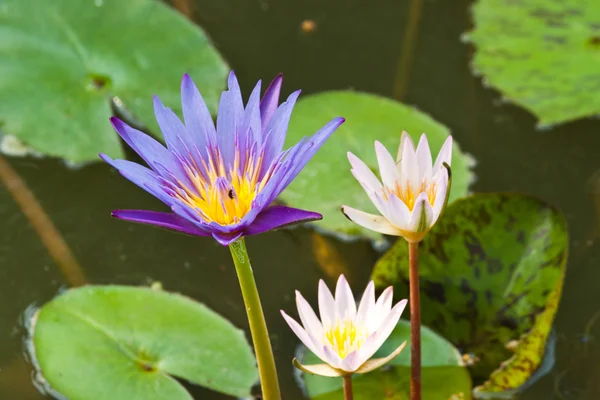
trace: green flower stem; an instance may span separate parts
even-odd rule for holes
[[[348,374],[343,376],[343,382],[344,400],[353,400],[352,378],[352,374]]]
[[[242,238],[229,245],[240,285],[245,305],[258,366],[262,392],[262,398],[265,400],[280,400],[281,398],[276,368],[268,331],[261,304],[245,244],[244,239]]]
[[[418,266],[418,242],[409,242],[409,286],[410,308],[411,342],[411,400],[421,400],[421,332],[420,328],[421,324],[420,309],[419,281]]]

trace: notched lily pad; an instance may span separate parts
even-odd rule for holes
[[[133,399],[157,400],[161,399],[188,400],[193,399],[175,377],[221,392],[240,397],[249,395],[250,389],[257,380],[257,372],[253,355],[242,331],[206,307],[184,296],[148,288],[117,286],[86,286],[66,291],[42,307],[36,315],[32,324],[30,348],[37,368],[50,391],[71,399],[84,399],[92,397],[98,400]]]
[[[218,96],[224,85],[227,66],[201,29],[161,2],[153,0],[81,0],[77,1],[63,0],[3,0],[0,4],[0,98],[0,124],[5,134],[12,135],[37,152],[76,162],[96,160],[98,153],[105,153],[114,158],[123,157],[120,143],[108,120],[112,114],[111,101],[124,108],[153,132],[158,132],[152,109],[152,94],[158,94],[165,104],[180,111],[179,83],[184,73],[189,73],[195,81],[212,111],[216,110]]]
[[[472,368],[473,375],[479,382],[487,380],[478,390],[482,392],[499,392],[512,391],[524,384],[540,365],[547,340],[560,297],[566,264],[568,243],[566,224],[561,212],[537,199],[522,195],[498,194],[478,194],[458,201],[448,207],[444,215],[420,245],[419,253],[423,322],[455,344],[462,353],[470,355],[475,362]],[[379,288],[394,284],[398,296],[405,297],[408,292],[408,254],[406,242],[398,241],[376,264],[372,277]]]
[[[541,125],[550,125],[599,114],[600,110],[600,15],[600,1],[563,1],[529,0],[510,1],[500,0],[480,0],[472,7],[475,29],[467,37],[477,48],[473,62],[473,69],[484,76],[488,83],[502,92],[505,98],[525,108],[537,116]]]
[[[335,117],[342,116],[347,120],[328,140],[289,187],[279,196],[282,200],[297,207],[320,212],[325,217],[318,223],[318,228],[346,237],[364,236],[377,240],[381,235],[361,227],[346,219],[340,210],[343,203],[367,212],[378,213],[365,192],[350,172],[351,168],[347,158],[347,151],[352,152],[368,164],[374,171],[378,171],[374,145],[375,140],[380,140],[394,155],[399,145],[401,132],[405,128],[417,142],[422,132],[426,133],[433,152],[436,156],[450,132],[447,128],[420,111],[393,100],[371,94],[348,91],[333,91],[307,96],[300,99],[293,113],[287,138],[289,146],[318,130],[324,123]],[[469,168],[474,161],[455,145],[453,149],[453,183],[449,201],[465,196],[474,176]]]
[[[471,398],[471,381],[468,371],[464,368],[461,356],[457,349],[449,342],[423,325],[422,330],[422,347],[423,373],[422,382],[424,399],[454,399],[467,400]],[[408,344],[401,354],[394,359],[386,366],[363,375],[354,375],[353,380],[354,399],[359,400],[387,399],[402,400],[408,400],[410,396],[410,348]],[[343,398],[342,378],[328,378],[306,374],[302,374],[305,389],[311,400],[333,400]],[[410,322],[401,319],[390,337],[374,356],[374,358],[385,357],[405,341],[410,342]],[[301,360],[302,364],[317,364],[323,362],[309,351],[305,349]]]

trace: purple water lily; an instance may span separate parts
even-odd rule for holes
[[[206,105],[192,79],[186,74],[182,79],[181,90],[184,124],[171,109],[164,106],[158,97],[154,97],[155,114],[166,143],[166,147],[144,133],[132,128],[117,118],[110,118],[113,126],[126,143],[140,155],[150,168],[125,160],[114,160],[101,153],[101,158],[114,167],[125,177],[153,195],[170,207],[172,213],[143,210],[117,210],[112,213],[117,218],[135,222],[154,225],[198,236],[212,236],[223,245],[228,245],[243,236],[253,235],[292,224],[321,219],[318,213],[282,206],[270,206],[273,201],[291,182],[331,134],[345,121],[336,117],[310,138],[305,138],[289,149],[282,151],[291,113],[300,91],[293,92],[285,102],[278,106],[279,96],[283,78],[280,74],[272,82],[260,101],[261,81],[256,85],[245,108],[236,76],[231,71],[228,80],[229,90],[224,91],[220,99],[216,128]]]

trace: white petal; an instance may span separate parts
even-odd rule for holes
[[[416,150],[416,154],[417,162],[419,170],[419,174],[421,181],[430,182],[432,175],[432,158],[429,146],[428,141],[425,134],[422,134]]]
[[[392,213],[390,209],[389,200],[389,196],[385,196],[383,192],[374,192],[371,199],[380,213],[381,213],[384,218],[394,225],[392,218]]]
[[[406,191],[409,184],[413,193],[419,193],[422,180],[420,179],[417,159],[412,142],[409,144],[405,144],[403,150],[402,159],[400,163],[400,173],[399,180],[402,191]]]
[[[375,333],[369,336],[363,346],[358,350],[359,354],[359,358],[362,362],[361,365],[373,356],[375,353],[388,338],[396,326],[401,315],[404,310],[407,303],[406,299],[397,303],[392,309]]]
[[[436,192],[436,197],[433,206],[433,224],[437,221],[440,215],[445,202],[448,188],[448,174],[445,168],[440,171],[434,179],[435,188]]]
[[[382,184],[370,168],[361,160],[356,156],[350,152],[348,152],[347,155],[352,168],[353,173],[356,178],[363,186],[367,186],[372,190],[381,190]]]
[[[342,208],[342,212],[352,221],[361,226],[374,231],[388,235],[401,236],[401,234],[398,229],[382,216],[367,213],[344,205]]]
[[[323,353],[325,357],[323,360],[333,367],[336,368],[341,369],[342,365],[342,360],[337,353],[332,350],[329,346],[323,346]]]
[[[354,297],[351,289],[344,275],[340,275],[337,282],[335,294],[335,299],[337,314],[341,319],[347,319],[354,320],[356,316],[356,305]]]
[[[411,213],[408,207],[402,200],[397,197],[395,193],[391,193],[388,197],[387,207],[388,205],[387,213],[389,216],[391,223],[398,228],[405,230],[409,226],[411,218]]]
[[[362,366],[361,364],[360,368],[355,372],[361,374],[367,373],[376,369],[386,364],[392,360],[400,354],[405,347],[408,341],[404,341],[401,345],[397,347],[394,351],[387,356],[383,358],[373,359],[366,361]]]
[[[286,314],[282,309],[281,314],[296,335],[308,349],[312,352],[323,361],[328,363],[323,352],[317,344],[315,339],[293,319]]]
[[[330,291],[327,287],[324,281],[321,279],[318,286],[318,297],[319,311],[323,328],[327,330],[330,328],[335,318],[335,301]]]
[[[304,327],[309,333],[315,337],[319,338],[324,336],[323,328],[321,323],[312,308],[309,304],[303,297],[299,291],[296,291],[296,300],[299,316]]]
[[[453,140],[451,135],[446,140],[437,156],[435,163],[433,167],[433,173],[435,173],[441,168],[443,168],[442,164],[445,162],[449,165],[451,165],[452,151],[452,144]]]
[[[366,186],[363,182],[359,181],[359,182],[367,194],[372,203],[373,203],[379,212],[385,217],[384,213],[387,208],[385,197],[383,194],[383,187],[379,190],[375,191],[369,190],[368,186]]]
[[[390,312],[393,299],[393,287],[391,286],[384,290],[378,299],[375,305],[374,310],[369,316],[367,324],[369,333],[375,332],[381,324],[383,320]]]
[[[425,232],[430,229],[434,221],[433,218],[433,210],[428,200],[427,193],[424,192],[419,195],[415,201],[415,204],[407,231],[417,233],[421,232]]]
[[[402,158],[403,151],[404,145],[405,147],[405,142],[410,143],[411,147],[415,148],[411,137],[404,129],[401,134],[400,143],[398,150],[396,161],[396,162],[399,166],[399,164]]]
[[[399,177],[397,171],[396,164],[388,150],[378,141],[376,141],[375,144],[376,153],[383,185],[389,188],[393,188],[395,187]]]
[[[320,376],[329,377],[339,377],[345,375],[344,371],[332,367],[328,364],[322,364],[304,365],[299,362],[295,357],[293,360],[293,363],[298,369],[306,373]]]
[[[347,372],[353,372],[357,370],[365,361],[361,362],[360,354],[357,349],[346,356],[342,361],[341,369]]]
[[[370,281],[365,290],[361,299],[358,309],[356,319],[356,325],[359,326],[366,325],[367,319],[369,314],[374,311],[375,307],[375,293],[374,282]]]

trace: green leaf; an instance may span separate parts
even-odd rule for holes
[[[378,213],[365,192],[353,176],[347,157],[348,150],[361,158],[372,170],[378,171],[374,143],[376,139],[384,144],[392,154],[396,155],[402,130],[407,130],[414,140],[418,140],[421,134],[425,132],[435,157],[449,134],[448,129],[425,114],[393,100],[370,94],[347,91],[337,91],[317,94],[302,98],[295,107],[287,137],[288,145],[296,143],[303,137],[313,134],[332,118],[340,116],[346,117],[346,121],[323,146],[289,187],[279,196],[283,201],[293,206],[322,213],[324,217],[317,227],[345,236],[361,235],[375,239],[381,239],[381,235],[361,227],[346,219],[340,210],[342,203],[367,212]],[[466,195],[473,176],[469,168],[472,161],[455,145],[453,151],[452,169],[453,175],[452,191],[450,201]]]
[[[514,390],[526,382],[542,361],[545,345],[559,300],[566,264],[568,241],[565,219],[558,210],[537,199],[522,195],[498,194],[479,194],[454,202],[419,247],[419,273],[421,281],[422,317],[423,322],[442,334],[462,351],[479,360],[472,368],[475,379],[490,379],[478,390],[493,392]],[[396,294],[402,298],[408,294],[408,250],[405,241],[399,240],[375,265],[373,277],[378,288],[394,285]],[[516,344],[514,356],[506,347],[511,344]],[[502,364],[501,369],[488,376]]]
[[[470,399],[471,383],[469,373],[463,366],[461,355],[452,344],[425,326],[421,327],[422,343],[423,377],[422,382],[424,399],[438,400],[445,400],[462,393],[462,397],[456,397],[457,400]],[[409,399],[410,389],[410,348],[408,344],[403,352],[386,366],[363,375],[356,375],[353,378],[355,400],[391,399],[398,400]],[[303,379],[307,393],[312,400],[339,399],[343,398],[342,378],[328,378],[306,374],[302,374]],[[374,356],[374,358],[385,357],[405,341],[410,341],[410,325],[408,321],[400,320],[390,337]],[[303,355],[301,362],[309,365],[323,362],[307,349]]]
[[[178,377],[208,388],[239,397],[248,395],[251,387],[258,379],[253,355],[242,331],[206,307],[184,296],[148,288],[117,286],[86,286],[66,291],[42,307],[34,320],[32,331],[33,350],[38,368],[51,388],[71,400],[87,399],[108,400],[120,399],[169,400],[191,399],[189,393],[172,376]]]
[[[123,106],[146,127],[158,133],[153,113],[152,94],[158,94],[165,104],[177,111],[181,110],[179,92],[180,80],[186,71],[194,79],[213,112],[226,79],[227,67],[202,30],[161,2],[153,0],[83,0],[79,1],[63,0],[4,0],[0,5],[0,99],[0,125],[5,134],[13,136],[37,152],[60,157],[72,162],[97,160],[99,151],[114,157],[123,156],[120,142],[108,119],[112,115],[111,104],[113,98],[117,106]]]
[[[525,108],[537,116],[541,125],[556,124],[600,113],[600,32],[600,1],[565,1],[531,0],[510,1],[500,0],[479,0],[473,7],[475,30],[467,37],[477,48],[473,62],[474,72],[484,75],[485,82],[502,92],[505,98]]]

